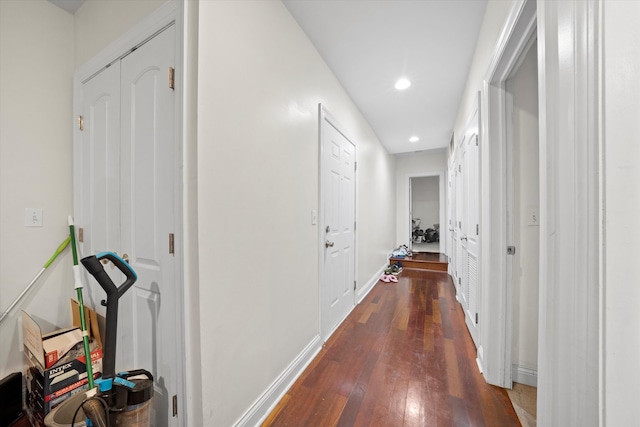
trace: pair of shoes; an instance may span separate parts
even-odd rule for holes
[[[380,279],[382,281],[386,283],[392,282],[397,283],[398,281],[398,279],[393,275],[382,275]]]
[[[399,274],[403,269],[400,263],[398,262],[392,265],[391,265],[385,269],[385,275],[391,275],[395,276]]]
[[[399,274],[403,269],[401,265],[402,264],[397,263],[392,266],[391,267],[391,272],[390,274],[394,275],[394,276]]]

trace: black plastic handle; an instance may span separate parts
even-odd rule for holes
[[[108,296],[117,295],[118,299],[137,281],[137,275],[127,262],[113,252],[103,252],[94,256],[90,256],[82,259],[82,263],[90,274],[95,277],[99,284],[104,289]],[[107,259],[113,262],[116,267],[126,276],[126,280],[120,286],[116,286],[106,272],[100,260]]]
[[[106,304],[106,327],[103,354],[103,379],[113,379],[115,376],[115,365],[118,311],[118,299],[137,281],[137,275],[133,269],[121,258],[113,252],[104,252],[97,255],[84,258],[81,261],[88,272],[92,275],[107,294]],[[126,277],[126,279],[118,288],[113,282],[105,270],[100,260],[104,258],[111,260]]]

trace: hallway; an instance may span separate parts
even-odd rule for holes
[[[520,426],[519,422],[505,390],[486,384],[478,370],[475,359],[476,350],[467,331],[460,306],[455,299],[453,284],[447,274],[406,269],[398,277],[398,284],[378,283],[367,297],[353,311],[268,417],[262,426]]]

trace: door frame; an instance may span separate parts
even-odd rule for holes
[[[194,399],[187,399],[187,390],[191,389],[185,360],[191,359],[190,348],[185,342],[190,338],[186,337],[185,314],[189,312],[185,304],[184,267],[184,241],[182,234],[184,227],[183,215],[184,199],[184,182],[181,169],[183,158],[184,113],[183,78],[178,68],[175,78],[176,105],[175,112],[175,164],[174,189],[177,201],[174,213],[176,223],[175,248],[175,270],[176,296],[175,307],[179,322],[176,328],[177,335],[181,340],[176,362],[178,371],[176,388],[178,408],[183,408],[187,410],[178,410],[177,425],[187,425],[187,419],[194,407],[186,404]],[[170,25],[175,25],[176,31],[175,45],[176,59],[176,66],[184,64],[183,43],[184,34],[183,4],[182,0],[170,0],[151,13],[139,23],[84,64],[75,70],[73,80],[73,105],[74,117],[78,117],[82,108],[82,85],[106,67],[125,56],[131,51],[132,46],[137,46],[152,38]],[[73,182],[73,201],[74,217],[77,213],[76,209],[80,206],[82,182],[74,167]],[[79,143],[82,139],[82,134],[78,126],[73,126],[73,165],[77,164],[80,158]],[[81,223],[82,219],[79,215],[75,219],[77,224]]]
[[[446,212],[445,183],[445,171],[436,171],[434,172],[430,172],[407,174],[405,178],[407,185],[407,199],[408,207],[407,211],[409,215],[407,227],[408,233],[408,242],[410,242],[410,247],[413,247],[412,236],[412,225],[411,221],[412,211],[412,188],[411,181],[413,178],[434,177],[438,177],[439,195],[439,217],[440,229],[439,252],[444,253],[443,247],[445,243],[446,234],[444,237],[443,232],[447,228],[445,210]]]
[[[354,246],[353,254],[354,280],[357,281],[358,274],[357,249],[357,219],[357,146],[345,131],[344,129],[331,113],[324,107],[322,103],[318,103],[318,108],[318,217],[318,286],[319,308],[319,335],[323,343],[327,341],[344,320],[343,318],[334,329],[330,331],[323,331],[322,327],[323,305],[322,292],[325,278],[323,266],[324,264],[324,252],[322,247],[325,240],[325,236],[323,228],[325,222],[324,213],[324,206],[322,180],[324,161],[323,141],[325,121],[334,126],[354,147],[354,161],[356,165],[354,173]],[[357,304],[357,285],[352,289],[353,297],[353,305],[345,317],[345,319]]]
[[[513,6],[492,55],[483,84],[480,110],[487,113],[480,115],[480,141],[492,141],[480,150],[482,195],[486,203],[481,204],[480,228],[483,232],[480,249],[482,255],[481,282],[493,284],[482,289],[480,315],[484,320],[480,329],[480,344],[478,348],[478,363],[488,383],[508,388],[512,388],[512,309],[511,305],[512,295],[507,274],[510,268],[507,256],[507,164],[506,160],[507,128],[505,83],[537,29],[537,6],[535,0],[518,0]]]

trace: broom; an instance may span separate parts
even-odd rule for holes
[[[82,291],[83,287],[80,268],[78,264],[77,248],[75,236],[75,230],[73,218],[70,215],[68,219],[69,222],[71,249],[72,247],[73,261],[74,285],[77,293],[77,297],[79,308],[79,314],[83,339],[83,344],[86,363],[86,367],[88,382],[88,389],[90,390],[94,388],[94,382],[90,349],[89,344],[89,334],[87,330],[85,313],[83,299],[83,295]]]

